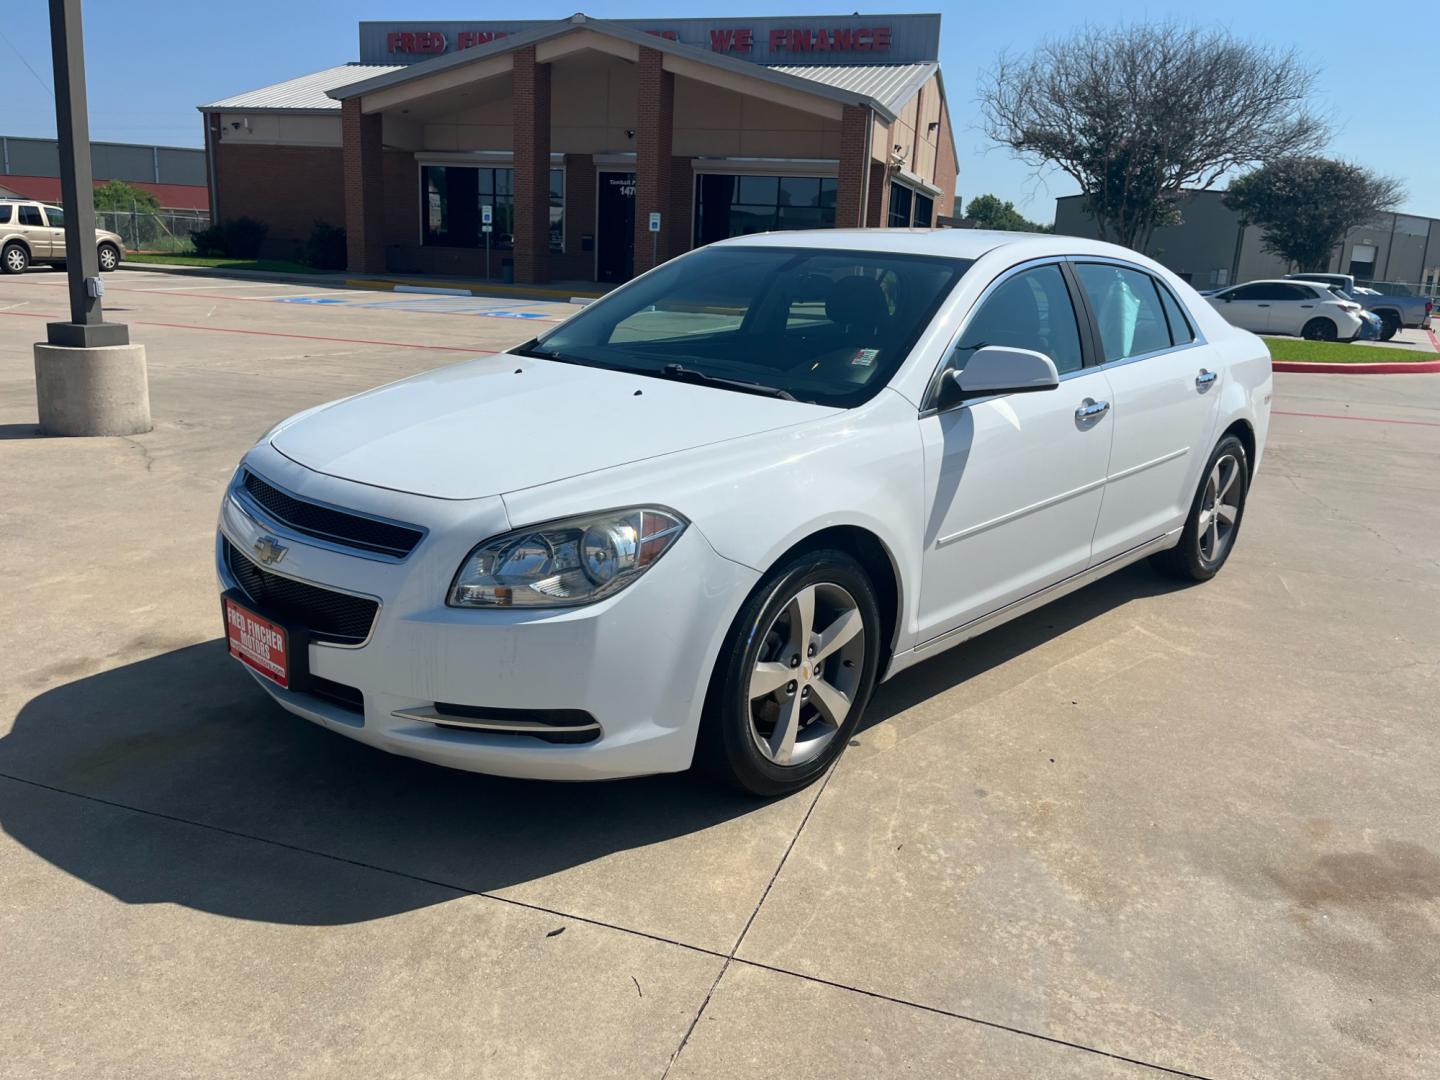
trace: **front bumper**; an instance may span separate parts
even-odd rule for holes
[[[683,770],[691,764],[700,715],[716,655],[737,609],[759,577],[753,570],[719,557],[693,523],[658,563],[626,590],[591,606],[550,610],[449,609],[443,600],[456,568],[476,542],[509,529],[500,498],[456,502],[403,495],[312,473],[266,447],[253,450],[248,462],[259,474],[301,496],[422,525],[429,533],[408,558],[397,562],[360,557],[283,532],[228,493],[221,510],[215,560],[222,591],[238,586],[221,553],[224,538],[244,554],[263,536],[280,535],[289,550],[273,571],[317,586],[374,597],[380,604],[368,641],[352,647],[311,641],[306,650],[310,675],[358,692],[363,707],[341,704],[332,696],[284,690],[258,675],[254,676],[283,709],[382,750],[461,769],[506,776],[564,780],[601,779]],[[549,742],[531,735],[465,730],[420,720],[438,703],[501,710],[584,710],[600,725],[598,738],[578,744]]]

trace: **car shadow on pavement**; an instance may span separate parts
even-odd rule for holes
[[[465,773],[393,756],[349,740],[284,712],[231,660],[219,638],[75,680],[41,693],[24,706],[0,744],[0,809],[0,829],[51,864],[126,903],[168,902],[229,917],[278,923],[328,925],[366,921],[446,900],[461,892],[498,892],[626,852],[684,838],[682,848],[645,851],[632,862],[595,870],[587,887],[651,893],[650,903],[705,903],[713,874],[770,830],[785,828],[782,808],[734,794],[690,773],[592,785],[509,780]],[[1172,587],[1152,571],[1128,570],[901,675],[880,689],[865,723],[869,727],[1119,605]],[[341,860],[350,868],[305,856],[286,864],[309,869],[279,875],[254,868],[272,865],[244,837]],[[354,865],[400,875],[357,889]]]

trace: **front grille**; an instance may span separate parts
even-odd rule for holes
[[[300,533],[335,543],[402,559],[411,552],[425,535],[422,530],[332,508],[297,498],[272,485],[247,469],[243,472],[242,485],[246,493],[278,522]]]
[[[374,600],[338,592],[271,573],[255,563],[238,550],[227,539],[223,541],[224,559],[237,583],[263,614],[306,628],[316,640],[344,644],[358,644],[367,639],[380,605]]]

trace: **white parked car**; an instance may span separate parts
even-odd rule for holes
[[[966,231],[830,231],[749,236],[712,245],[666,263],[508,353],[457,364],[310,410],[277,425],[246,454],[222,504],[216,553],[231,651],[286,710],[390,752],[484,773],[559,779],[608,778],[707,767],[756,794],[783,794],[816,779],[848,744],[876,682],[1147,555],[1193,581],[1213,577],[1232,551],[1266,436],[1272,379],[1264,343],[1226,323],[1184,282],[1131,250],[1074,238]]]
[[[1332,341],[1350,341],[1369,335],[1362,305],[1338,295],[1326,284],[1301,281],[1276,279],[1253,281],[1207,295],[1210,303],[1231,325],[1257,333],[1300,336],[1311,340]]]

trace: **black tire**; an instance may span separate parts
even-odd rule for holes
[[[882,643],[880,610],[874,588],[860,563],[840,550],[824,549],[797,554],[772,570],[754,590],[737,615],[719,655],[707,697],[696,754],[696,766],[721,781],[755,796],[775,797],[798,791],[822,776],[847,745],[873,692]],[[829,611],[856,610],[861,620],[860,654],[856,656],[856,638],[812,668],[810,660],[791,653],[792,601],[809,589],[816,598],[812,630],[834,624],[840,617],[826,612],[827,598],[853,600],[853,609],[839,603]],[[783,704],[776,702],[794,701],[798,735],[793,740],[793,756],[812,755],[794,764],[776,764],[759,745],[775,737],[764,732],[767,709],[775,715],[771,732],[777,732]],[[820,679],[823,667],[825,680],[850,681],[849,707],[838,727],[831,725],[819,708],[820,692],[811,697],[810,690]],[[797,678],[769,695],[751,698],[752,681],[760,661],[796,667]]]
[[[1379,336],[1381,341],[1390,341],[1397,335],[1402,326],[1399,316],[1395,312],[1385,311],[1378,313],[1383,325]]]
[[[1222,439],[1213,452],[1204,469],[1178,545],[1153,557],[1155,565],[1173,576],[1196,582],[1209,581],[1222,568],[1234,548],[1243,520],[1248,494],[1249,464],[1244,445],[1237,437],[1230,435]],[[1233,480],[1228,479],[1230,474],[1222,470],[1222,482],[1227,493],[1234,490],[1234,501],[1222,504],[1235,507],[1234,520],[1220,545],[1204,534],[1213,515],[1214,499],[1211,480],[1221,462],[1229,459],[1234,465]],[[1217,535],[1223,524],[1223,516],[1216,526]]]
[[[100,272],[111,272],[118,268],[121,256],[119,250],[114,244],[106,242],[99,245],[98,250],[98,264]]]
[[[1323,317],[1316,317],[1307,322],[1302,330],[1302,337],[1309,340],[1324,341],[1336,341],[1338,337],[1338,329],[1333,320]]]
[[[30,258],[28,250],[21,243],[13,242],[6,245],[0,255],[0,270],[7,274],[23,274],[29,268]]]

